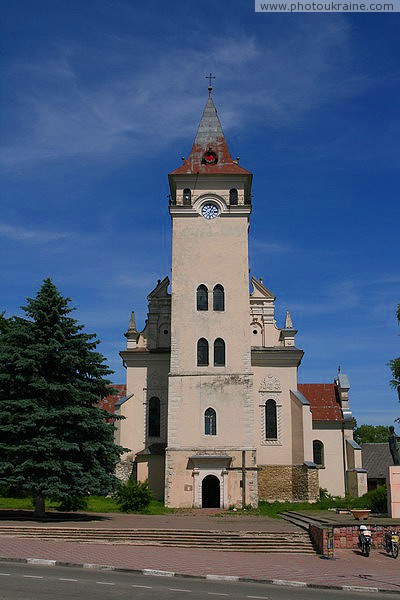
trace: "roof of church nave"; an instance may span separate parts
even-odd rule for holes
[[[191,151],[189,157],[183,160],[183,164],[172,172],[170,175],[183,174],[234,174],[251,175],[251,173],[238,165],[238,159],[234,160],[231,156],[228,147],[211,93],[212,88],[209,88],[209,94]],[[207,162],[204,158],[207,152],[215,153],[215,162]]]
[[[307,383],[305,384],[298,384],[298,389],[310,403],[313,421],[344,421],[343,416],[338,395],[338,391],[337,387],[334,383],[330,384],[324,383]]]

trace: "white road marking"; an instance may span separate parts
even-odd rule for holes
[[[9,576],[12,574],[8,573],[0,573],[0,576]]]
[[[247,596],[247,598],[252,599],[266,600],[270,600],[269,597],[253,596],[249,596],[251,595]]]
[[[173,588],[169,588],[169,591],[186,592],[192,592],[192,590],[185,589]]]
[[[132,585],[132,587],[139,588],[152,589],[152,586],[138,585]]]
[[[77,579],[63,578],[59,578],[60,581],[64,581],[75,582],[79,581]]]
[[[96,581],[96,584],[107,585],[115,586],[114,585],[116,584],[112,582],[106,582]]]
[[[31,578],[42,579],[45,577],[41,576],[27,575],[23,575],[24,578]]]

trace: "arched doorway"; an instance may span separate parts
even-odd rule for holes
[[[220,483],[219,478],[214,475],[207,475],[202,482],[202,508],[220,508]]]

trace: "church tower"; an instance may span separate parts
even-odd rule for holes
[[[251,358],[249,319],[248,227],[251,210],[251,189],[252,175],[232,158],[214,104],[210,86],[208,98],[189,157],[169,175],[171,198],[169,211],[172,219],[172,258],[171,357],[168,390],[168,435],[166,453],[166,480],[165,501],[168,506],[226,506],[243,501],[253,504],[257,502],[257,488]]]
[[[148,296],[148,316],[143,330],[138,332],[133,312],[126,335],[127,345],[121,354],[127,372],[126,397],[118,398],[115,411],[126,419],[118,422],[117,442],[130,450],[124,457],[121,469],[141,482],[147,480],[155,498],[171,507],[224,508],[231,506],[257,505],[258,501],[311,501],[317,499],[320,485],[334,495],[359,494],[366,488],[366,475],[361,466],[361,450],[352,439],[353,418],[348,403],[349,382],[344,373],[329,384],[298,384],[298,369],[304,354],[295,343],[296,331],[288,311],[282,328],[278,327],[275,316],[275,295],[254,275],[249,283],[248,245],[252,176],[230,154],[209,86],[209,95],[190,154],[169,176],[170,192],[169,210],[172,223],[172,277],[160,279]]]

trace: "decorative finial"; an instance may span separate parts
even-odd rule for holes
[[[137,332],[135,320],[135,316],[134,311],[132,311],[129,324],[128,331],[129,332]]]
[[[293,329],[293,325],[290,313],[289,311],[286,311],[285,328],[286,329]]]
[[[210,71],[210,74],[208,76],[204,77],[209,80],[209,83],[208,90],[210,96],[213,89],[212,84],[212,79],[215,79],[215,75],[214,77]]]
[[[341,367],[339,364],[338,369],[338,376],[341,372]]]

